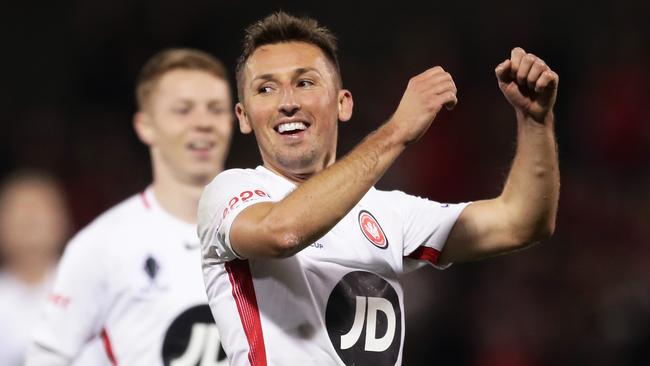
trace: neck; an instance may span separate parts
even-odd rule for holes
[[[310,167],[297,169],[285,168],[279,165],[272,164],[271,161],[263,158],[263,166],[274,173],[287,179],[298,186],[336,162],[335,161],[335,154],[327,154],[324,158],[322,162],[318,164],[314,164]]]
[[[155,198],[160,207],[173,216],[185,222],[192,224],[196,224],[198,203],[204,188],[210,181],[212,177],[205,176],[205,179],[188,180],[184,180],[176,176],[172,170],[166,165],[156,160],[155,155],[152,160],[153,170],[153,182],[152,187]],[[215,175],[219,173],[222,169],[217,169]]]
[[[29,285],[38,285],[45,279],[47,275],[55,266],[56,262],[56,258],[35,257],[31,257],[24,260],[19,260],[6,263],[7,271],[20,280],[20,281]]]
[[[198,203],[204,187],[203,185],[191,184],[182,183],[172,179],[154,179],[153,190],[156,200],[163,209],[172,215],[188,223],[195,224],[197,220],[197,211]]]
[[[295,184],[299,185],[304,182],[317,173],[316,171],[311,172],[297,173],[286,170],[287,171],[277,169],[271,164],[264,163],[263,166],[269,170],[280,176],[285,178]]]

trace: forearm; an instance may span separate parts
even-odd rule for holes
[[[539,240],[553,233],[557,214],[559,194],[559,168],[556,143],[554,132],[554,117],[551,111],[542,124],[527,117],[520,113],[517,114],[518,131],[517,136],[517,151],[502,193],[499,198],[507,211],[506,215],[513,236],[522,242],[530,242]]]
[[[235,249],[245,257],[263,256],[282,257],[293,255],[308,246],[334,227],[359,201],[379,179],[404,149],[405,143],[398,138],[397,128],[394,123],[389,122],[367,137],[347,155],[329,167],[304,182],[282,200],[274,203],[257,205],[257,212],[250,213],[258,216],[250,220],[237,220],[232,229],[239,242],[235,244]],[[256,231],[251,225],[256,222],[258,226]],[[268,237],[273,239],[269,246]]]

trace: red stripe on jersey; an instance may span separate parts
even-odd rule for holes
[[[440,253],[439,251],[433,248],[421,246],[413,252],[407,256],[407,258],[419,260],[424,260],[429,262],[433,265],[436,265],[439,257]]]
[[[149,202],[144,191],[139,193],[141,194],[140,195],[144,205],[147,209],[151,209],[151,206]]]
[[[236,259],[229,262],[225,263],[225,268],[228,273],[232,288],[232,293],[236,303],[242,325],[248,341],[249,347],[248,358],[251,366],[266,366],[267,362],[263,335],[259,311],[254,288],[252,276],[248,261]]]
[[[112,349],[112,347],[110,339],[106,330],[106,328],[103,328],[101,332],[101,336],[107,356],[112,365],[115,366],[117,365],[117,361]]]

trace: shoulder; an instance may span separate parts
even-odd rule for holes
[[[263,180],[263,178],[258,170],[252,169],[242,169],[239,168],[235,169],[231,169],[225,170],[220,173],[206,186],[206,190],[211,188],[230,183],[246,182],[251,181],[259,180]]]
[[[100,215],[89,224],[79,231],[71,240],[66,248],[66,251],[84,251],[95,252],[95,256],[99,256],[99,253],[105,251],[107,246],[112,243],[116,242],[119,238],[130,235],[128,233],[141,228],[142,222],[149,212],[148,202],[138,193],[117,204]]]
[[[428,198],[406,193],[402,191],[398,190],[393,190],[387,191],[375,189],[374,188],[368,193],[373,195],[376,199],[391,203],[393,205],[398,205],[421,204],[425,204],[442,205],[438,202]]]
[[[216,202],[227,199],[234,193],[238,193],[247,189],[262,188],[266,179],[261,171],[254,169],[229,169],[220,173],[205,187],[199,203],[199,211],[201,211],[201,207],[205,205],[212,205]]]
[[[399,190],[389,190],[391,191],[375,189],[374,186],[368,193],[366,197],[371,201],[381,204],[388,207],[396,208],[396,209],[414,200],[422,199]]]

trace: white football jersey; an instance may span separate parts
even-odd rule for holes
[[[52,276],[48,275],[40,284],[26,284],[6,271],[0,271],[0,365],[15,366],[22,365],[30,336],[36,323],[36,316],[39,312],[52,284]]]
[[[199,244],[195,226],[181,221],[160,208],[150,188],[130,198],[106,212],[75,236],[66,248],[59,267],[53,290],[48,299],[43,316],[34,335],[34,344],[28,356],[28,365],[49,365],[56,360],[64,363],[75,358],[92,338],[101,337],[111,364],[130,365],[222,365],[228,363],[220,347],[219,336],[208,306],[201,273]]]
[[[199,204],[199,235],[202,247],[203,273],[210,306],[222,339],[224,349],[232,365],[370,365],[377,366],[401,364],[402,348],[405,332],[403,295],[397,275],[426,263],[436,265],[437,259],[458,216],[466,204],[442,204],[395,191],[387,192],[371,188],[355,207],[327,234],[294,256],[282,259],[240,259],[230,245],[229,232],[234,219],[246,207],[262,201],[279,201],[296,188],[294,184],[263,167],[253,169],[233,169],[222,172],[206,188]]]

